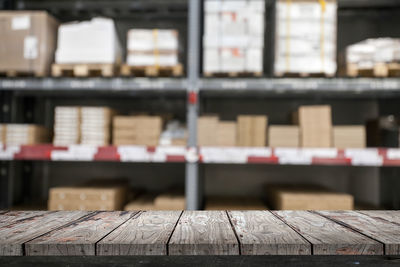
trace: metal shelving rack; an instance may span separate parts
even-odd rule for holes
[[[227,97],[244,96],[256,97],[260,95],[270,97],[312,97],[369,98],[386,98],[394,96],[400,97],[400,79],[395,78],[385,79],[363,78],[348,79],[344,78],[242,78],[214,78],[210,79],[202,78],[200,74],[201,50],[202,1],[194,0],[154,1],[130,1],[126,0],[112,1],[43,1],[8,1],[2,0],[0,7],[20,9],[47,9],[63,20],[65,8],[75,7],[74,16],[79,17],[88,17],[99,14],[129,18],[134,12],[145,11],[140,13],[141,18],[147,18],[146,12],[156,12],[160,18],[183,17],[186,11],[188,21],[187,30],[187,76],[181,79],[159,78],[30,78],[8,78],[0,79],[0,102],[2,109],[0,122],[11,122],[12,98],[13,94],[19,95],[64,94],[110,94],[134,96],[144,94],[177,94],[186,96],[187,102],[186,115],[189,134],[188,145],[189,156],[186,162],[185,189],[188,209],[192,210],[199,209],[202,204],[202,182],[200,174],[197,146],[197,119],[199,115],[199,103],[201,98],[214,97]],[[339,0],[339,5],[345,9],[378,8],[399,7],[399,1],[393,0],[378,1],[370,0]],[[10,201],[7,191],[12,189],[9,179],[13,163],[2,161],[0,168],[1,208],[7,207]]]

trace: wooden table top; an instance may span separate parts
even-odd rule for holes
[[[316,212],[302,211],[166,211],[109,212],[59,211],[55,212],[39,211],[0,211],[0,255],[42,255],[74,256],[89,255],[400,255],[400,211],[320,211]]]

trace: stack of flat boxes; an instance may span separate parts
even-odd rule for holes
[[[316,147],[323,148],[332,147],[332,123],[331,106],[301,106],[295,114],[293,118],[295,123],[299,124],[300,130],[300,143],[301,147],[310,147],[308,148]]]
[[[115,181],[108,181],[96,180],[94,181],[90,181],[82,185],[66,187],[57,187],[51,188],[49,193],[48,210],[88,210],[90,211],[95,210],[122,210],[123,206],[126,202],[128,190],[127,184]]]
[[[1,144],[5,144],[5,125],[0,124],[0,142]]]
[[[274,71],[277,76],[286,73],[306,73],[310,74],[315,73],[322,73],[332,77],[336,72],[337,67],[336,60],[336,39],[337,3],[333,0],[319,1],[297,0],[288,1],[284,0],[279,0],[276,5],[275,60],[275,66]]]
[[[28,124],[7,124],[5,127],[5,132],[4,143],[8,145],[30,145],[44,143],[48,142],[49,134],[48,130],[44,127],[38,125]]]
[[[203,116],[198,119],[197,129],[198,127],[198,146],[225,146],[229,147],[236,146],[236,135],[237,127],[235,122],[223,121],[219,121],[219,118],[216,116]]]
[[[250,1],[242,0],[207,0],[205,3],[205,33],[203,38],[204,52],[204,73],[235,72],[254,72],[261,73],[263,69],[264,22],[265,3],[264,0],[254,0]]]
[[[242,115],[238,116],[237,123],[237,146],[246,147],[264,147],[266,144],[267,120],[268,122],[267,116]]]
[[[365,148],[366,146],[366,131],[364,126],[360,125],[353,125],[349,126],[334,126],[333,129],[333,143],[334,147],[341,149],[348,148]]]
[[[128,31],[127,40],[127,48],[128,52],[127,57],[127,64],[133,66],[174,66],[178,64],[178,30],[160,29],[155,29],[151,30],[145,29],[132,29]]]
[[[217,136],[217,146],[222,146],[229,147],[236,146],[236,138],[237,140],[236,134],[236,130],[237,126],[236,122],[220,121],[217,126],[217,132],[216,130]]]
[[[300,134],[298,126],[284,125],[271,125],[270,127],[269,125],[268,136],[268,146],[271,147],[299,147],[299,138]]]
[[[110,145],[111,120],[114,112],[110,108],[106,107],[82,107],[81,110],[81,144],[100,146]]]
[[[141,115],[137,116],[118,116],[114,117],[113,126],[113,145],[139,145],[156,146],[158,145],[162,129],[162,118],[158,116],[152,116]]]
[[[80,143],[80,122],[81,118],[80,113],[81,111],[79,107],[64,107],[60,106],[55,108],[54,133],[53,145],[57,145],[62,146],[66,146]]]

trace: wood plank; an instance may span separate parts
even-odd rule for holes
[[[8,212],[8,210],[0,210],[0,214],[3,214]]]
[[[51,212],[25,219],[25,220],[15,222],[0,228],[0,256],[6,255],[21,256],[23,255],[23,244],[37,237],[71,222],[88,215],[87,212],[80,211],[72,212],[60,211],[58,212]]]
[[[167,255],[167,243],[173,231],[182,212],[180,211],[151,211],[149,212],[143,212],[137,217],[131,219],[102,240],[97,245],[97,255]]]
[[[223,211],[184,211],[173,233],[168,246],[170,256],[171,255],[239,255],[239,244],[233,231],[226,213]]]
[[[0,227],[2,227],[13,223],[22,221],[28,218],[30,218],[36,216],[40,216],[47,213],[51,213],[48,211],[10,211],[0,215]]]
[[[398,224],[392,223],[380,218],[367,216],[367,215],[356,212],[348,211],[321,211],[319,213],[359,232],[383,243],[385,250],[384,250],[386,255],[400,255],[400,228]]]
[[[376,219],[382,219],[400,225],[400,211],[398,210],[372,210],[370,211],[364,210],[362,211],[358,211],[358,213],[360,213]]]
[[[351,230],[320,215],[305,211],[274,211],[273,213],[294,229],[312,244],[314,255],[383,255],[383,245],[373,240]]]
[[[228,213],[239,240],[242,255],[311,255],[311,244],[307,241],[291,228],[273,215],[268,211],[229,211]]]
[[[138,212],[98,212],[91,216],[83,218],[67,226],[48,233],[25,244],[25,251],[27,256],[45,256],[49,255],[70,256],[95,255],[95,246],[98,241],[132,217],[132,216]]]

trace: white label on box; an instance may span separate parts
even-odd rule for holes
[[[12,18],[11,25],[12,30],[25,30],[30,28],[30,17],[28,16],[16,16]]]
[[[24,38],[24,58],[27,59],[36,59],[38,56],[38,42],[37,37],[33,36],[28,36]]]

